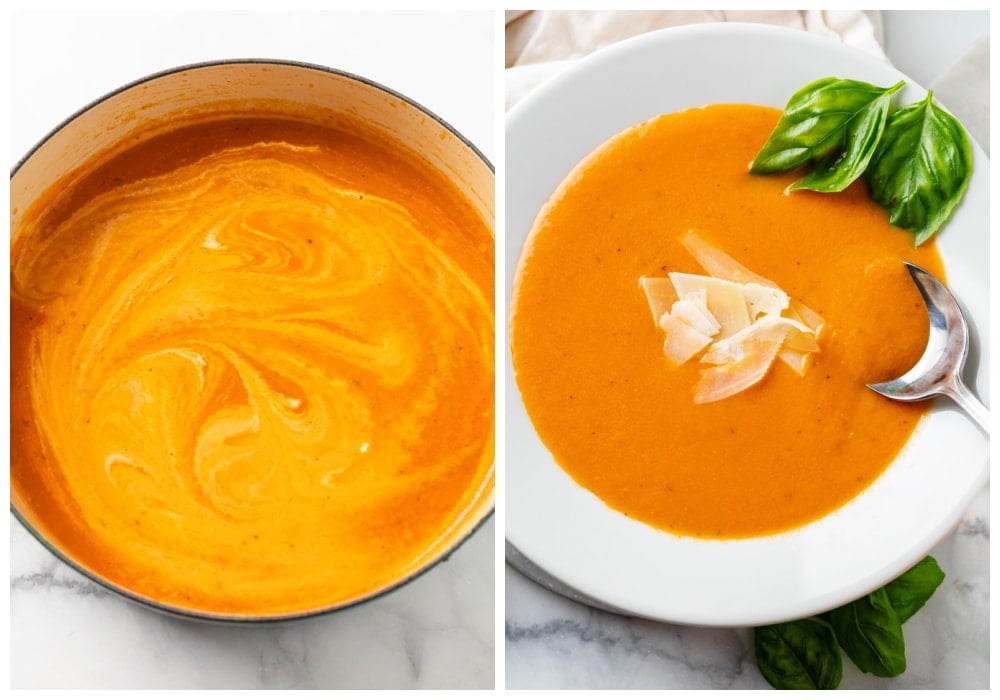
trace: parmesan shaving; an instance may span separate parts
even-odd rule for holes
[[[744,293],[749,309],[750,318],[754,320],[763,316],[780,315],[789,305],[790,300],[787,294],[780,289],[752,282],[743,285]]]
[[[733,349],[734,353],[733,359],[729,362],[703,370],[695,391],[694,402],[699,404],[717,401],[737,394],[753,386],[762,380],[770,368],[782,344],[783,337],[756,337],[752,333],[743,337],[740,347]]]
[[[664,355],[672,366],[678,366],[686,362],[712,342],[711,336],[699,332],[690,326],[667,313],[661,317],[659,326],[665,331],[665,338],[663,348]]]
[[[722,251],[706,241],[693,231],[690,231],[681,238],[681,243],[696,260],[712,277],[740,283],[754,283],[779,288],[774,282],[750,270]],[[789,305],[797,311],[803,321],[818,334],[824,324],[822,316],[800,302],[792,301]]]
[[[640,277],[639,282],[657,326],[664,332],[663,354],[670,366],[680,366],[702,352],[700,378],[695,390],[694,403],[709,403],[732,396],[760,383],[778,358],[800,376],[805,374],[812,354],[819,351],[818,337],[825,323],[820,315],[788,295],[773,282],[753,272],[690,231],[680,241],[709,274],[703,275],[671,271],[667,277]]]
[[[669,279],[654,277],[639,277],[639,284],[645,295],[653,316],[653,323],[658,325],[662,316],[670,310],[671,306],[678,298]]]
[[[743,285],[711,277],[682,273],[670,273],[669,277],[679,297],[683,298],[702,289],[706,294],[706,304],[709,311],[721,327],[719,333],[721,337],[727,337],[750,325],[751,319]]]
[[[782,361],[800,376],[804,376],[806,372],[811,355],[811,353],[787,347],[787,338],[786,340],[786,346],[780,350],[778,357]]]
[[[707,336],[712,337],[719,333],[721,329],[721,325],[707,307],[707,295],[706,290],[702,289],[687,294],[676,302],[671,307],[670,315],[683,322]]]
[[[746,268],[730,256],[704,240],[693,231],[690,231],[681,238],[681,243],[703,268],[712,276],[721,279],[739,283],[748,283],[752,282],[766,286],[777,287],[778,285]]]

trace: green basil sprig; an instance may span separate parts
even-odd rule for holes
[[[850,659],[860,670],[882,677],[891,677],[901,674],[906,670],[905,648],[901,621],[893,608],[884,586],[858,600],[830,611],[825,616],[834,630],[840,645]]]
[[[905,648],[902,626],[928,600],[944,579],[944,574],[934,559],[928,556],[898,578],[866,596],[819,616],[755,628],[753,632],[753,644],[758,667],[765,679],[774,687],[780,689],[832,689],[838,687],[842,676],[841,648],[860,670],[882,677],[899,675],[906,669]]]
[[[884,586],[892,606],[898,616],[901,623],[905,623],[908,619],[924,605],[943,581],[946,576],[934,558],[928,556],[902,575]]]
[[[755,175],[788,172],[808,165],[807,174],[790,188],[829,192],[841,191],[864,175],[874,200],[889,212],[889,222],[915,234],[915,246],[924,243],[943,226],[963,197],[972,174],[972,153],[968,135],[957,120],[934,103],[931,91],[924,100],[892,111],[892,96],[904,85],[904,81],[885,88],[858,81],[829,77],[808,84],[792,96],[775,128],[749,168]]]
[[[838,687],[842,678],[842,662],[833,630],[829,624],[821,619],[813,617],[804,619],[755,628],[753,632],[753,643],[759,669],[766,680],[775,688],[804,690],[815,689],[834,689]]]
[[[858,81],[834,78],[824,78],[807,85],[793,95],[777,125],[751,165],[751,172],[761,174],[790,171],[810,162],[814,167],[803,180],[793,185],[792,189],[807,189],[824,192],[840,192],[862,175],[877,147],[886,123],[892,95],[906,83],[902,81],[891,87],[884,88]]]
[[[890,213],[890,223],[915,233],[917,245],[932,237],[950,216],[964,194],[972,174],[972,151],[966,134],[960,123],[952,116],[934,104],[930,90],[925,100],[903,107],[890,116],[883,137],[866,173],[873,198]]]

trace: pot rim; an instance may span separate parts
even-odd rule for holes
[[[96,98],[74,112],[51,129],[34,144],[11,168],[10,178],[43,146],[57,133],[81,116],[100,104],[139,85],[182,72],[234,65],[275,65],[316,71],[342,77],[375,88],[407,103],[431,118],[449,131],[477,156],[495,174],[494,164],[482,153],[480,149],[449,123],[419,102],[385,85],[355,73],[318,64],[288,59],[254,58],[231,58],[188,63],[152,73],[126,83]]]

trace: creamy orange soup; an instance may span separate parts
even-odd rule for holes
[[[491,230],[454,186],[415,155],[348,124],[327,128],[290,120],[234,117],[181,127],[90,164],[35,203],[13,241],[11,279],[11,495],[25,517],[82,565],[128,590],[168,604],[219,613],[258,614],[290,612],[340,604],[392,585],[429,562],[468,520],[467,512],[493,496],[493,239]]]
[[[659,117],[612,138],[576,168],[541,211],[522,253],[512,297],[511,344],[517,382],[527,413],[558,464],[584,487],[626,515],[673,533],[712,538],[748,537],[789,530],[827,514],[859,494],[892,462],[927,409],[927,404],[896,404],[866,389],[865,383],[895,377],[919,359],[928,334],[926,309],[902,263],[906,259],[942,275],[942,264],[933,244],[914,249],[912,234],[888,225],[886,212],[870,202],[862,182],[837,195],[784,191],[801,173],[778,176],[751,176],[747,167],[778,120],[779,110],[747,105],[719,105]],[[827,323],[804,377],[777,362],[760,383],[730,399],[696,405],[692,398],[700,367],[697,359],[672,370],[662,354],[663,339],[637,282],[640,276],[665,276],[672,271],[706,274],[678,240],[691,230],[822,315]]]

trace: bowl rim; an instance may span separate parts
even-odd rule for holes
[[[427,573],[448,559],[494,517],[496,508],[496,485],[494,476],[492,503],[479,520],[473,524],[466,533],[424,565],[388,585],[347,601],[299,611],[258,614],[240,614],[212,612],[168,604],[128,589],[105,578],[77,562],[35,528],[11,501],[10,512],[31,536],[55,557],[92,582],[126,600],[175,618],[204,622],[235,625],[249,625],[279,623],[316,618],[347,610],[378,599],[403,587]],[[10,173],[11,180],[28,161],[57,134],[92,109],[138,86],[180,73],[229,66],[279,66],[320,72],[349,80],[375,89],[406,103],[444,128],[462,143],[495,176],[495,166],[478,147],[448,122],[416,100],[383,84],[355,73],[319,64],[286,59],[256,58],[232,58],[188,63],[157,71],[131,81],[101,95],[75,111],[47,132],[12,167]],[[494,473],[496,461],[494,454]]]

